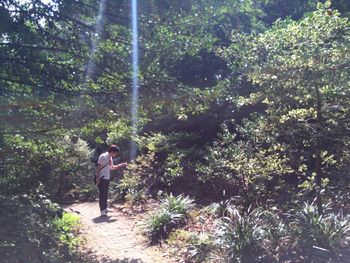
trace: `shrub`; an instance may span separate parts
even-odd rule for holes
[[[190,167],[192,164],[191,160],[196,160],[198,155],[198,150],[194,145],[194,141],[198,140],[198,136],[192,133],[178,132],[174,132],[169,134],[157,133],[144,134],[143,136],[139,136],[135,139],[141,152],[144,153],[138,159],[137,164],[140,165],[150,157],[149,166],[153,172],[149,173],[138,173],[141,175],[142,179],[147,181],[148,185],[171,185],[179,178],[183,177],[184,173],[184,167]]]
[[[152,184],[154,179],[158,176],[158,172],[156,168],[157,163],[155,155],[152,151],[150,153],[138,156],[136,161],[129,164],[124,171],[123,177],[120,181],[120,187],[125,190],[129,189],[133,189]]]
[[[182,218],[181,219],[181,215],[172,213],[164,208],[160,208],[151,214],[147,219],[145,223],[146,234],[149,239],[151,243],[155,243],[159,241],[161,239],[166,238],[170,231],[175,225],[180,223]]]
[[[159,184],[163,184],[171,185],[174,180],[179,177],[183,176],[183,169],[180,164],[182,154],[179,158],[176,154],[170,154],[166,160],[164,164],[160,165],[157,157],[155,152],[151,151],[147,153],[139,156],[136,161],[128,165],[124,172],[123,177],[120,181],[118,186],[122,192],[123,191],[125,196],[127,195],[129,200],[134,200],[139,201],[155,188],[157,188],[153,186],[159,186]]]
[[[145,232],[151,243],[155,243],[167,237],[170,231],[176,227],[184,223],[189,209],[193,208],[193,200],[188,197],[184,197],[180,195],[176,197],[171,194],[161,199],[159,207],[148,216],[144,223]]]
[[[164,170],[164,176],[161,178],[162,182],[166,183],[167,185],[171,185],[174,181],[176,178],[184,176],[183,175],[183,167],[181,164],[183,157],[184,159],[184,154],[183,154],[179,152],[174,152],[176,153],[170,153],[165,161]]]
[[[147,195],[145,191],[145,190],[141,189],[143,190],[138,190],[134,191],[132,190],[128,191],[128,192],[125,197],[125,201],[131,205],[139,204],[143,201],[147,199]]]
[[[76,224],[77,220],[72,215],[66,214],[62,215],[62,211],[59,206],[42,196],[36,198],[32,198],[28,196],[14,196],[8,197],[4,196],[0,196],[0,209],[5,212],[0,214],[0,246],[1,262],[31,262],[35,263],[44,262],[48,262],[52,263],[59,262],[71,262],[78,257],[74,250],[79,240],[75,238]]]
[[[42,192],[51,197],[61,197],[62,194],[74,187],[74,185],[83,186],[87,184],[91,184],[91,173],[94,169],[90,160],[93,152],[84,140],[73,138],[68,135],[53,136],[46,140],[33,139],[18,135],[14,136],[7,136],[4,141],[4,145],[0,151],[1,154],[6,157],[4,164],[0,169],[4,176],[0,180],[0,190],[3,194],[28,193],[35,190],[42,183]]]
[[[57,160],[53,160],[52,165],[52,176],[48,176],[52,179],[47,181],[47,191],[51,193],[56,193],[59,197],[65,192],[75,186],[82,187],[91,186],[91,174],[95,169],[90,159],[93,155],[93,151],[85,141],[79,138],[75,140],[67,135],[58,140],[56,145],[59,149],[59,152],[57,156]]]
[[[251,203],[260,203],[269,198],[272,199],[276,192],[268,190],[274,183],[275,178],[279,178],[281,175],[290,173],[291,171],[284,156],[278,153],[278,150],[269,150],[262,147],[258,147],[252,140],[242,139],[235,133],[231,133],[226,125],[222,125],[222,132],[218,134],[218,138],[213,143],[213,145],[207,148],[207,152],[202,163],[197,164],[196,170],[200,181],[205,182],[209,182],[212,186],[216,193],[223,193],[222,196],[232,196],[240,195],[247,208]]]
[[[215,260],[227,262],[238,262],[242,263],[249,262],[299,262],[300,258],[306,260],[310,260],[309,256],[312,248],[315,245],[332,251],[334,260],[339,260],[344,249],[349,248],[350,242],[350,216],[345,216],[341,213],[332,213],[329,206],[326,207],[324,216],[317,213],[317,205],[306,203],[284,215],[283,217],[277,214],[275,209],[267,210],[263,210],[259,208],[252,211],[250,208],[245,212],[241,212],[227,202],[228,206],[222,214],[227,215],[218,220],[213,237],[214,243],[212,255]]]
[[[159,175],[157,174],[156,163],[154,153],[150,153],[148,154],[142,155],[137,158],[136,162],[129,164],[125,170],[121,179],[118,184],[118,188],[120,189],[122,195],[132,204],[133,204],[146,198],[146,193],[150,187],[154,184],[155,179]]]

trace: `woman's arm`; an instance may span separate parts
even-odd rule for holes
[[[128,163],[124,162],[126,163],[122,163],[117,165],[113,165],[113,164],[110,166],[111,170],[115,170],[119,169],[128,165]]]

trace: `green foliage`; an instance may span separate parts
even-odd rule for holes
[[[148,216],[145,221],[144,224],[145,233],[151,242],[151,243],[155,243],[167,237],[171,230],[184,223],[188,212],[193,206],[193,200],[188,197],[178,196],[174,196],[170,194],[161,199],[159,207]]]
[[[135,139],[140,149],[145,149],[151,152],[155,152],[168,151],[171,146],[169,143],[168,135],[167,137],[165,134],[159,133],[150,133],[152,134],[147,134],[143,136],[139,136]]]
[[[152,152],[144,155],[139,156],[135,162],[129,164],[125,170],[121,179],[118,184],[118,188],[126,195],[128,201],[132,204],[136,203],[141,200],[145,199],[148,188],[152,186],[156,181],[158,177],[157,164],[155,160],[155,154]]]
[[[137,158],[135,162],[130,163],[124,172],[123,178],[120,181],[119,188],[132,199],[139,199],[143,197],[145,193],[154,190],[154,186],[171,185],[179,178],[184,176],[184,166],[190,166],[189,158],[195,158],[194,153],[196,149],[189,148],[186,144],[197,137],[193,134],[189,133],[179,133],[181,132],[168,134],[158,133],[147,134],[137,137],[136,141],[140,149],[141,153]]]
[[[169,211],[165,209],[158,209],[158,210],[152,213],[147,219],[145,223],[145,231],[146,235],[151,242],[151,243],[155,243],[162,239],[166,237],[169,232],[173,227],[181,222],[181,218],[178,214],[173,214]]]
[[[252,203],[263,198],[273,197],[273,192],[269,192],[269,185],[281,175],[290,173],[291,169],[288,165],[288,160],[281,151],[285,145],[276,143],[273,149],[266,149],[252,140],[243,139],[239,140],[236,134],[229,131],[224,124],[222,133],[219,134],[218,138],[208,150],[207,154],[204,157],[204,162],[196,166],[200,181],[215,183],[216,190],[219,192],[225,191],[229,196],[233,194],[242,196],[245,200],[247,206]],[[235,186],[232,191],[230,185]],[[241,133],[245,132],[242,129]]]
[[[280,262],[291,256],[290,253],[298,249],[293,245],[293,237],[291,228],[289,226],[289,222],[286,222],[277,212],[279,211],[273,207],[270,211],[266,210],[263,215],[263,222],[262,226],[263,234],[263,239],[261,245],[262,251],[264,251],[263,255],[260,256],[271,262]]]
[[[54,225],[57,230],[58,238],[62,244],[66,246],[72,251],[76,250],[81,242],[80,238],[76,237],[77,234],[80,226],[80,220],[79,216],[71,213],[64,212],[61,218],[56,218],[53,222]]]
[[[170,153],[167,158],[165,162],[164,172],[163,177],[163,181],[170,185],[176,178],[184,176],[183,175],[183,167],[181,164],[181,159],[182,161],[184,155],[178,152],[174,152],[176,153]]]
[[[5,172],[6,176],[0,180],[0,186],[3,193],[16,192],[23,192],[27,193],[33,190],[41,183],[43,192],[54,197],[59,197],[66,191],[74,187],[74,185],[84,186],[90,183],[90,175],[93,168],[92,164],[90,160],[93,152],[85,141],[79,138],[75,139],[67,135],[62,137],[58,136],[54,139],[49,141],[44,139],[40,140],[28,139],[23,136],[17,135],[15,136],[6,136],[4,139],[4,147],[0,150],[5,156],[5,163],[1,168]],[[11,154],[5,154],[11,152]]]
[[[258,118],[252,116],[250,121],[242,125],[243,134],[250,144],[258,158],[258,164],[252,157],[254,170],[260,166],[267,172],[265,178],[273,173],[280,174],[292,174],[303,183],[303,187],[310,188],[320,194],[322,186],[322,178],[331,180],[344,174],[345,168],[349,163],[349,140],[347,128],[349,117],[349,72],[348,68],[350,39],[348,19],[341,17],[337,10],[328,10],[331,3],[328,0],[325,4],[319,3],[316,11],[310,13],[299,21],[286,20],[277,22],[270,28],[261,34],[251,35],[233,34],[232,39],[233,43],[229,48],[219,51],[228,61],[232,68],[241,65],[243,73],[252,83],[258,87],[256,91],[245,96],[235,97],[232,101],[239,107],[264,105],[264,115]],[[252,162],[248,159],[243,163]],[[330,181],[324,180],[324,185]]]
[[[127,120],[125,119],[119,119],[118,121],[114,123],[110,128],[109,126],[109,132],[107,135],[107,144],[117,143],[120,144],[120,142],[126,140],[130,139],[131,135],[131,128]]]
[[[0,229],[0,252],[2,256],[2,262],[65,262],[73,260],[77,256],[72,248],[76,247],[78,240],[75,236],[77,228],[77,221],[76,217],[68,214],[63,214],[59,206],[42,196],[35,199],[25,196],[14,196],[10,197],[0,196],[0,207],[3,212],[0,216],[0,222],[2,227]]]

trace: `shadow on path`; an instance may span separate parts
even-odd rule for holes
[[[144,262],[140,259],[126,259],[128,258],[113,260],[107,258],[105,259],[100,260],[101,263],[142,263]]]
[[[145,263],[143,260],[134,258],[113,259],[112,259],[108,257],[97,258],[95,255],[90,255],[92,254],[88,253],[86,254],[80,259],[84,261],[82,262],[91,263]]]
[[[113,219],[109,216],[98,216],[100,217],[96,217],[92,219],[92,222],[96,224],[101,223],[111,223],[117,221],[116,219]]]
[[[109,258],[111,257],[106,256],[98,258],[96,255],[91,254],[91,252],[88,252],[81,255],[82,257],[80,258],[81,262],[90,263],[145,263],[144,261],[138,258],[132,258],[114,259]]]

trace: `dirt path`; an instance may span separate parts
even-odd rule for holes
[[[107,217],[100,217],[99,214],[98,202],[88,202],[86,203],[79,203],[70,205],[65,208],[68,212],[77,212],[81,218],[82,228],[82,234],[86,240],[84,248],[95,260],[96,262],[117,263],[170,263],[172,260],[167,259],[157,247],[152,247],[148,246],[147,241],[141,234],[140,228],[136,225],[138,220],[127,217],[122,213],[112,208]]]

